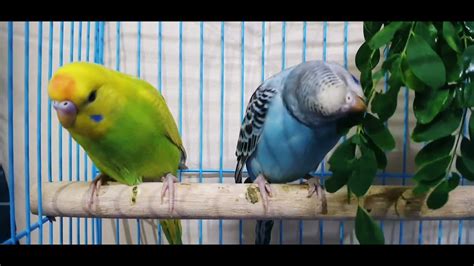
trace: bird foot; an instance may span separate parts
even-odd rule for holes
[[[320,179],[317,177],[312,177],[307,180],[307,182],[309,186],[308,193],[307,197],[309,198],[313,196],[313,194],[316,194],[318,199],[321,200],[322,208],[322,212],[323,214],[327,213],[327,200],[325,195],[325,191],[320,183]]]
[[[168,174],[162,178],[163,185],[161,193],[161,202],[163,205],[163,200],[166,194],[168,194],[169,200],[169,210],[170,214],[174,209],[175,193],[175,188],[174,183],[178,182],[177,178],[171,174]]]
[[[268,198],[273,196],[272,194],[272,190],[270,185],[267,181],[263,175],[259,175],[254,182],[255,183],[258,185],[259,189],[261,195],[264,208],[264,209],[266,213],[268,209],[269,202]]]
[[[104,174],[99,174],[92,182],[90,188],[91,191],[90,196],[88,201],[88,205],[89,209],[91,208],[93,203],[94,203],[94,199],[98,199],[99,193],[100,187],[101,189],[102,184],[106,184],[109,178],[108,176]]]

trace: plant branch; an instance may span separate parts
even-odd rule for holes
[[[414,35],[414,31],[413,30],[416,23],[417,22],[412,22],[412,23],[408,37],[406,42],[404,48],[401,53],[401,56],[406,56],[406,53],[407,45],[409,42],[411,36]]]

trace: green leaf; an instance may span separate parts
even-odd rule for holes
[[[429,22],[417,22],[414,28],[414,33],[419,36],[420,36],[429,44],[431,48],[435,49],[436,40],[437,34],[437,30],[435,26],[431,23]]]
[[[456,168],[463,177],[471,181],[474,181],[474,173],[469,170],[463,160],[463,157],[457,156],[456,159]]]
[[[374,97],[371,107],[373,112],[376,113],[381,120],[384,121],[388,120],[394,113],[396,109],[397,105],[397,100],[398,94],[400,90],[400,87],[396,88],[397,87],[390,87],[386,93],[377,92]]]
[[[383,123],[383,122],[378,119],[371,114],[367,113],[363,122],[363,126],[366,133],[376,145],[382,149],[382,150],[387,151],[391,150],[395,148],[395,141],[393,137],[390,132]]]
[[[361,72],[361,75],[360,82],[363,89],[364,95],[368,95],[372,89],[373,87],[373,83],[372,72],[369,70]]]
[[[448,155],[438,159],[432,161],[424,165],[420,168],[418,169],[413,178],[413,180],[418,181],[427,181],[429,182],[435,180],[441,176],[444,176],[446,172],[446,168],[447,168],[452,157]]]
[[[451,176],[448,180],[448,187],[449,191],[451,191],[453,190],[459,185],[461,178],[457,173],[453,172]]]
[[[455,98],[455,88],[449,85],[446,85],[446,89],[450,90],[449,91],[449,95],[448,98],[443,107],[441,111],[443,111],[452,106],[455,108],[457,107],[453,104],[453,102]]]
[[[347,139],[342,143],[338,146],[328,161],[330,171],[335,172],[351,172],[352,168],[349,162],[355,157],[355,149],[356,145],[352,142],[353,136],[352,138]]]
[[[402,64],[402,57],[398,57],[398,58],[394,60],[393,64],[391,65],[390,72],[391,73],[390,77],[388,81],[390,87],[400,87],[403,85],[403,81]]]
[[[473,107],[474,105],[474,83],[468,82],[460,85],[462,86],[458,87],[456,91],[456,96],[457,106],[461,108]]]
[[[401,58],[399,56],[391,65],[391,73],[390,77],[388,81],[388,88],[387,92],[383,93],[376,93],[372,101],[371,106],[372,111],[377,114],[379,118],[383,121],[385,121],[393,115],[396,109],[397,105],[398,96],[400,89],[402,85],[401,68],[400,66],[401,62]]]
[[[364,144],[365,142],[366,141],[362,139],[364,138],[362,134],[356,134],[351,137],[351,139],[352,143],[359,146]]]
[[[445,204],[448,200],[449,188],[448,182],[446,180],[442,182],[429,194],[427,201],[427,206],[431,209],[438,209],[445,205]]]
[[[363,31],[365,40],[368,40],[378,32],[382,26],[382,22],[364,22],[363,25]]]
[[[364,113],[355,113],[353,112],[342,118],[336,121],[336,130],[337,134],[344,135],[346,135],[352,127],[361,123],[364,116]]]
[[[438,32],[442,32],[443,26],[443,25],[442,21],[433,21],[433,25],[434,25]]]
[[[429,86],[434,89],[437,89],[443,85],[444,85],[446,78],[446,72],[445,67],[442,60],[424,39],[414,34],[409,40],[407,47],[407,58],[408,64],[411,69],[416,77],[420,79],[423,83]]]
[[[430,180],[423,180],[417,181],[417,185],[418,184],[431,188],[437,185],[440,181],[446,177],[446,172],[444,172],[440,174],[442,175],[436,176]]]
[[[324,182],[324,185],[326,189],[329,193],[334,193],[336,192],[346,184],[349,178],[350,174],[350,172],[345,173],[343,172],[333,172],[333,175]]]
[[[397,54],[392,54],[391,56],[386,58],[382,64],[382,69],[388,70],[392,69],[392,67],[393,63],[397,61],[397,59],[400,63],[401,57],[399,53],[395,53]]]
[[[474,83],[469,82],[469,83],[464,84],[463,89],[464,102],[466,103],[467,107],[474,107]]]
[[[458,53],[461,53],[462,51],[461,41],[452,23],[447,21],[446,21],[444,22],[443,23],[443,36],[446,41],[451,48]]]
[[[456,130],[459,126],[463,113],[462,109],[447,109],[439,114],[434,120],[427,124],[423,124],[417,123],[413,131],[412,135],[412,139],[416,142],[420,142],[429,141],[447,136]]]
[[[427,206],[431,209],[438,209],[445,205],[448,200],[449,196],[449,192],[455,189],[458,185],[460,180],[460,176],[456,173],[452,173],[451,177],[447,180],[444,180],[435,187],[435,188],[430,194],[427,200]]]
[[[415,117],[417,118],[417,122],[421,124],[426,124],[432,121],[446,106],[449,101],[449,89],[440,89],[438,90],[429,90],[425,93],[416,93],[414,102],[413,106]]]
[[[360,244],[364,245],[369,244],[376,244],[380,245],[385,243],[384,235],[383,232],[379,226],[370,216],[364,208],[358,206],[355,222],[355,233],[358,240]]]
[[[387,158],[385,152],[381,149],[369,138],[367,138],[368,140],[367,146],[373,151],[376,157],[377,163],[377,168],[380,169],[385,169],[387,164]]]
[[[413,192],[414,196],[420,196],[427,193],[430,189],[431,187],[427,185],[420,183],[418,183],[414,188],[412,192]]]
[[[419,151],[415,157],[415,162],[418,167],[420,167],[426,164],[443,157],[447,156],[453,148],[455,140],[455,136],[451,135],[436,140],[431,142],[425,146]]]
[[[379,81],[385,77],[386,70],[382,69],[378,70],[377,72],[373,73],[372,77],[374,84],[378,84]]]
[[[470,159],[474,160],[474,144],[472,141],[465,137],[463,137],[461,143],[461,155],[469,158]]]
[[[391,44],[389,47],[389,50],[387,56],[388,58],[394,54],[401,54],[404,50],[405,49],[408,38],[411,34],[410,32],[412,23],[406,23],[406,26],[403,27],[398,30],[395,34]]]
[[[364,195],[370,187],[375,177],[377,169],[377,163],[376,158],[374,152],[364,145],[359,145],[361,154],[360,158],[354,160],[353,164],[353,171],[351,175],[347,184],[351,190],[355,195],[359,197]]]
[[[369,47],[374,50],[378,49],[387,44],[391,41],[393,37],[397,30],[401,29],[399,28],[405,23],[403,22],[392,22],[386,26],[380,31],[375,34],[370,40],[368,43]]]
[[[445,177],[444,174],[443,175],[431,181],[421,181],[417,182],[412,192],[413,192],[414,196],[418,197],[424,195],[431,190],[432,187],[437,186],[444,177]]]
[[[459,81],[462,76],[463,72],[463,62],[462,55],[458,54],[452,49],[449,46],[444,39],[438,39],[438,45],[439,49],[438,49],[440,57],[443,58],[444,63],[446,70],[446,82],[451,83],[449,82],[454,82]]]
[[[365,41],[357,51],[355,59],[357,68],[362,72],[365,71],[372,70],[378,63],[380,59],[380,51],[371,49]]]
[[[421,92],[425,91],[427,86],[419,79],[416,77],[409,65],[406,57],[402,57],[401,65],[402,75],[402,80],[403,82],[408,88],[413,90],[417,92]]]
[[[467,104],[465,100],[465,97],[467,93],[462,87],[458,86],[454,89],[455,93],[455,107],[460,108],[466,108],[467,106]]]

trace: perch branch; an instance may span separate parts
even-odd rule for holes
[[[346,189],[341,189],[335,193],[325,193],[327,209],[323,207],[323,200],[314,195],[310,198],[307,197],[308,185],[292,185],[272,184],[273,196],[270,200],[268,212],[264,212],[263,206],[258,189],[254,184],[208,184],[186,183],[176,184],[176,199],[174,212],[169,214],[167,197],[162,204],[160,197],[162,183],[144,183],[138,186],[138,191],[136,202],[132,203],[131,199],[133,187],[114,183],[102,186],[98,198],[89,210],[87,202],[90,183],[82,182],[55,182],[51,183],[43,183],[43,215],[49,216],[123,218],[169,218],[196,219],[352,219],[356,216],[357,200],[347,201]],[[372,186],[364,200],[364,206],[375,218],[392,219],[472,219],[474,215],[474,187],[470,186],[459,187],[450,193],[448,203],[443,207],[437,210],[431,210],[426,207],[425,198],[414,198],[411,193],[410,187],[404,186]],[[37,194],[37,189],[33,188],[31,197],[31,209],[33,214],[37,214],[38,209]]]

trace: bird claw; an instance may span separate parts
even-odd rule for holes
[[[175,193],[175,188],[174,183],[178,182],[177,178],[171,174],[168,174],[162,178],[163,185],[161,193],[161,201],[162,205],[163,203],[164,198],[168,191],[169,197],[169,210],[170,214],[174,209]]]
[[[256,178],[255,183],[258,185],[262,199],[263,204],[264,208],[264,211],[267,212],[269,203],[268,197],[272,197],[273,196],[271,187],[263,175],[260,175]]]
[[[320,181],[319,178],[315,177],[309,178],[307,182],[309,186],[307,198],[311,197],[314,193],[315,194],[319,197],[321,189]]]
[[[95,198],[98,198],[99,194],[99,191],[102,185],[102,184],[106,184],[107,180],[107,176],[103,174],[100,174],[92,181],[90,189],[91,189],[91,193],[88,202],[88,208],[91,209],[93,203]]]
[[[320,179],[317,177],[312,177],[307,180],[307,182],[309,186],[308,193],[307,197],[309,198],[313,196],[313,194],[316,194],[319,200],[321,200],[322,207],[322,211],[323,213],[327,213],[327,202],[324,189],[320,183]]]

